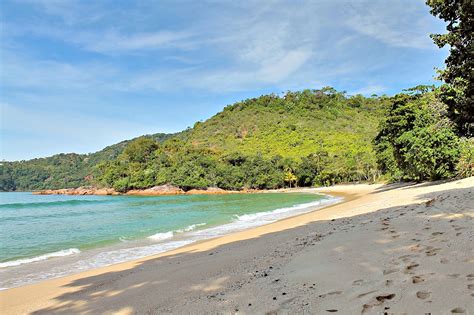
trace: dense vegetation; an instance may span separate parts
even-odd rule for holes
[[[446,105],[440,102],[435,92],[426,93],[421,92],[412,94],[400,94],[395,96],[390,109],[378,135],[375,140],[378,159],[379,164],[386,174],[390,174],[394,179],[421,180],[433,180],[452,177],[456,175],[456,165],[460,158],[460,140],[455,132],[455,126],[448,118],[441,114],[446,111]]]
[[[2,190],[23,190],[77,186],[87,184],[113,187],[120,191],[169,183],[187,189],[214,186],[228,189],[257,188],[261,189],[294,186],[326,185],[344,181],[356,181],[372,179],[378,176],[375,152],[372,145],[379,123],[390,103],[390,99],[385,97],[348,96],[331,88],[326,88],[319,90],[307,90],[299,92],[288,92],[283,96],[267,95],[230,105],[209,120],[197,123],[194,127],[180,134],[158,139],[151,137],[142,137],[129,142],[119,144],[90,155],[60,155],[49,158],[21,162],[5,163],[2,169]]]
[[[472,137],[474,134],[474,43],[473,39],[474,33],[474,1],[470,0],[427,0],[427,4],[431,7],[431,13],[448,23],[446,28],[447,34],[433,34],[431,36],[437,46],[441,47],[449,46],[450,53],[446,61],[446,69],[440,71],[440,77],[446,84],[441,87],[440,92],[440,99],[447,105],[448,113],[448,117],[456,123],[458,132],[463,136]]]
[[[227,106],[223,111],[206,121],[196,123],[194,127],[178,134],[171,135],[159,134],[122,142],[90,155],[62,154],[47,158],[16,162],[4,162],[0,168],[0,191],[77,187],[81,185],[90,185],[112,187],[119,191],[144,188],[169,183],[185,189],[215,187],[226,189],[256,188],[261,189],[298,186],[331,185],[337,183],[382,179],[391,180],[429,180],[474,176],[474,80],[473,76],[474,52],[472,37],[474,29],[474,5],[472,1],[458,0],[426,0],[433,14],[447,22],[447,34],[436,34],[431,36],[439,47],[450,46],[450,54],[446,60],[446,69],[440,71],[440,78],[445,82],[439,87],[418,86],[392,97],[378,97],[348,96],[331,88],[287,93],[283,96],[266,95]]]
[[[32,159],[27,161],[7,162],[2,162],[0,169],[0,191],[10,191],[17,190],[21,191],[30,190],[68,188],[91,184],[93,179],[93,171],[98,163],[103,161],[115,159],[125,148],[132,140],[127,140],[107,147],[100,151],[90,154],[77,154],[73,153],[65,154],[60,154],[45,158]],[[147,136],[159,142],[165,140],[172,135],[160,134]]]
[[[377,132],[377,126],[389,101],[385,98],[365,98],[360,95],[349,97],[330,88],[319,90],[307,90],[300,92],[289,92],[283,96],[267,95],[237,103],[227,107],[220,113],[203,123],[198,123],[180,139],[172,138],[160,144],[145,138],[135,140],[116,160],[101,163],[98,167],[97,182],[121,191],[169,183],[187,189],[214,186],[226,189],[256,188],[263,189],[297,185],[301,186],[322,185],[345,181],[357,181],[371,179],[377,175],[376,157],[371,142]]]

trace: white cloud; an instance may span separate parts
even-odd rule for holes
[[[106,87],[111,89],[113,78],[117,77],[119,71],[116,67],[101,63],[95,62],[73,63],[50,59],[40,60],[6,49],[1,50],[2,60],[2,71],[0,77],[0,90],[16,88],[33,91],[37,90],[48,91],[48,93],[57,93],[62,91],[77,92],[91,91]]]
[[[261,64],[247,66],[240,68],[236,67],[212,71],[199,67],[191,67],[178,71],[157,71],[141,74],[132,78],[122,88],[134,90],[147,89],[162,91],[193,89],[201,89],[220,93],[225,92],[246,90],[284,82],[307,62],[311,56],[311,50],[301,49],[300,50],[290,51],[281,56],[267,60],[262,60]]]
[[[347,74],[358,69],[368,69],[369,63],[363,59],[353,60],[351,65],[340,67],[348,62],[344,59],[357,49],[361,34],[373,38],[390,46],[420,48],[434,47],[427,35],[432,20],[425,14],[422,18],[418,18],[424,9],[417,3],[402,1],[388,3],[379,1],[361,2],[332,1],[328,2],[303,1],[297,5],[287,1],[227,3],[218,10],[204,11],[189,23],[180,25],[180,29],[172,30],[147,26],[148,30],[143,31],[138,20],[148,20],[153,11],[151,2],[129,14],[130,20],[122,19],[123,15],[112,18],[121,20],[120,29],[107,22],[116,11],[106,12],[105,8],[94,7],[94,21],[100,21],[102,26],[94,28],[75,26],[82,21],[74,12],[85,12],[86,4],[74,1],[41,1],[34,3],[48,14],[60,17],[68,23],[64,29],[45,25],[30,25],[29,31],[35,34],[61,40],[79,47],[83,50],[109,55],[126,55],[153,58],[163,64],[171,60],[187,60],[177,68],[171,69],[153,64],[142,70],[124,69],[121,77],[113,78],[102,87],[137,90],[141,88],[159,90],[193,88],[215,91],[222,88],[227,91],[261,87],[275,84],[298,85],[305,82],[321,81],[341,73]],[[58,81],[75,83],[97,81],[94,77],[97,72],[103,77],[99,66],[83,73],[75,73],[64,64],[60,70],[54,62],[51,70],[59,72]],[[37,73],[33,72],[29,77],[40,78],[41,74],[39,68]],[[352,30],[340,34],[342,25]],[[72,81],[64,80],[69,76],[75,77]],[[89,21],[86,14],[82,23]],[[189,65],[199,65],[198,69]],[[191,48],[195,54],[188,53]],[[88,67],[82,64],[81,69]]]
[[[264,66],[258,71],[258,75],[262,81],[266,82],[270,82],[277,83],[285,79],[290,75],[296,71],[306,63],[310,59],[311,55],[311,50],[307,49],[300,49],[298,50],[290,51],[282,57],[275,60],[270,59],[270,60],[264,62]]]
[[[15,0],[16,2],[23,3],[28,6],[36,7],[46,14],[50,16],[59,18],[68,26],[79,24],[89,23],[97,21],[104,17],[107,13],[107,11],[101,9],[99,2],[88,1],[87,3],[77,0]]]
[[[345,24],[354,30],[362,34],[376,39],[388,45],[398,47],[406,47],[420,49],[436,49],[428,35],[434,19],[437,19],[427,14],[429,8],[421,6],[414,1],[395,1],[388,3],[384,1],[371,1],[369,2],[358,2],[353,4],[348,12],[348,17]]]
[[[105,34],[98,36],[85,36],[77,42],[83,45],[85,49],[98,52],[117,54],[130,51],[136,51],[170,47],[187,48],[192,47],[192,43],[187,43],[186,40],[191,37],[191,33],[180,31],[175,32],[169,31],[156,31],[158,32],[146,33],[141,33],[129,35],[120,34],[116,32],[108,32]]]
[[[116,111],[120,113],[119,106],[150,108],[150,113],[164,113],[155,105],[162,100],[173,104],[168,112],[179,112],[180,102],[193,103],[193,92],[218,103],[220,93],[227,100],[231,92],[282,91],[289,89],[317,88],[328,85],[349,90],[352,95],[391,92],[403,83],[424,80],[426,72],[417,72],[422,56],[432,57],[433,63],[442,59],[426,48],[436,49],[427,34],[439,31],[443,23],[428,14],[428,9],[421,0],[373,1],[336,0],[332,1],[240,1],[214,2],[194,1],[92,2],[53,0],[14,0],[27,3],[22,11],[17,2],[12,7],[19,11],[0,12],[1,47],[0,98],[6,102],[11,122],[6,122],[9,127],[38,134],[42,141],[56,137],[70,137],[76,143],[85,143],[103,132],[107,137],[115,126],[121,126],[121,130],[112,132],[118,137],[126,138],[158,127],[77,114],[73,109],[101,115]],[[63,106],[70,111],[55,112]],[[116,141],[108,138],[106,144]],[[40,107],[50,111],[41,112]]]

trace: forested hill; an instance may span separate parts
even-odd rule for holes
[[[439,90],[422,86],[392,97],[378,97],[348,96],[331,88],[286,93],[282,96],[266,95],[229,105],[221,112],[203,122],[197,122],[194,127],[173,135],[160,134],[145,136],[119,143],[89,155],[61,154],[52,157],[19,162],[5,162],[1,167],[0,189],[4,191],[66,188],[87,185],[110,187],[122,192],[132,189],[143,189],[169,183],[184,189],[215,187],[226,189],[266,189],[283,187],[324,185],[377,179],[381,174],[387,179],[417,180],[447,178],[454,176],[471,176],[474,172],[473,138],[459,138],[453,123],[443,115],[446,106],[438,99]]]
[[[350,97],[331,88],[327,88],[320,90],[307,90],[300,92],[288,92],[282,97],[274,95],[267,95],[247,100],[225,107],[223,111],[203,123],[197,122],[188,135],[188,142],[195,148],[206,148],[217,154],[239,153],[245,156],[260,154],[265,158],[280,156],[298,161],[310,155],[327,154],[333,158],[344,157],[356,159],[364,157],[364,159],[372,157],[371,142],[377,132],[378,125],[389,102],[386,97],[366,98],[360,95]]]
[[[331,88],[287,93],[283,95],[265,95],[228,106],[221,112],[204,122],[197,122],[194,127],[173,135],[158,134],[125,141],[89,155],[62,154],[47,158],[16,162],[3,162],[0,167],[0,191],[65,188],[87,185],[111,187],[122,192],[132,189],[141,189],[164,184],[171,184],[184,189],[215,187],[226,189],[256,188],[261,189],[294,186],[326,185],[341,182],[375,179],[382,174],[387,180],[432,180],[445,178],[474,176],[474,84],[472,68],[474,57],[471,53],[473,28],[472,17],[472,0],[454,4],[443,1],[427,1],[433,15],[445,21],[447,34],[431,34],[435,44],[440,47],[450,46],[449,57],[445,60],[446,68],[438,73],[444,82],[438,87],[420,85],[391,97],[378,97],[348,96]]]
[[[143,188],[168,183],[187,189],[215,186],[227,189],[256,188],[273,188],[294,185],[308,185],[370,179],[378,173],[372,142],[377,132],[378,125],[389,102],[387,97],[375,97],[367,98],[359,95],[350,97],[331,88],[325,88],[320,90],[307,90],[300,92],[288,92],[283,96],[267,95],[247,100],[225,107],[223,111],[204,122],[197,122],[194,127],[176,135],[160,134],[122,142],[90,155],[62,154],[47,158],[2,164],[1,190],[29,190],[74,187],[84,185],[110,186],[122,191],[134,188]]]
[[[116,159],[129,143],[135,139],[123,141],[119,143],[109,146],[100,151],[89,154],[64,153],[44,158],[38,158],[26,161],[6,162],[2,162],[0,169],[0,191],[11,191],[16,190],[21,191],[45,189],[71,188],[91,184],[95,167],[98,163]],[[158,142],[162,142],[170,137],[176,135],[170,134],[158,133],[158,134],[144,136]]]

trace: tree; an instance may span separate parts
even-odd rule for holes
[[[139,137],[128,144],[123,153],[123,154],[130,162],[134,162],[143,163],[147,161],[154,151],[158,148],[158,144],[153,140],[147,137]]]
[[[289,168],[285,173],[285,177],[284,180],[289,183],[290,188],[292,188],[292,184],[297,182],[297,178]]]
[[[428,179],[432,180],[452,177],[455,173],[456,164],[459,159],[459,139],[453,130],[451,122],[441,114],[445,105],[439,102],[433,93],[411,95],[401,94],[394,97],[394,101],[380,132],[375,141],[378,151],[379,164],[383,168],[395,168],[390,164],[391,159],[387,157],[391,152],[404,179],[420,181]]]
[[[474,45],[473,41],[474,27],[474,1],[470,0],[427,0],[427,5],[431,6],[431,13],[449,23],[446,28],[449,33],[443,34],[432,34],[431,36],[437,46],[441,48],[447,45],[450,47],[450,53],[445,61],[446,65],[446,69],[440,72],[440,77],[448,84],[441,87],[440,97],[448,106],[448,114],[452,120],[456,123],[460,134],[470,136],[474,135]]]

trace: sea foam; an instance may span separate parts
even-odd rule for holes
[[[151,239],[156,241],[160,241],[172,238],[175,234],[176,233],[182,233],[189,232],[194,230],[198,227],[206,225],[206,223],[199,223],[197,224],[193,224],[186,227],[185,228],[174,231],[163,232],[157,233],[148,237],[148,239]]]
[[[87,255],[77,260],[71,261],[46,271],[30,274],[28,278],[12,279],[6,283],[0,283],[6,287],[13,287],[36,282],[41,280],[64,276],[73,273],[123,262],[158,254],[191,244],[198,241],[208,239],[251,228],[271,223],[285,218],[310,212],[328,205],[340,202],[343,198],[328,197],[317,201],[252,214],[239,215],[235,215],[233,221],[226,224],[200,229],[196,229],[207,224],[205,223],[192,224],[182,229],[178,229],[174,231],[162,232],[149,236],[148,239],[154,241],[158,241],[157,244],[137,246],[126,248],[105,250],[91,255],[86,253],[81,253]],[[0,263],[0,268],[10,267],[48,259],[53,257],[68,256],[80,253],[75,247],[70,249],[64,250],[28,259],[23,259]]]
[[[174,233],[173,231],[169,231],[167,232],[161,233],[157,233],[148,237],[148,238],[153,240],[158,241],[169,239],[173,237]]]
[[[74,255],[80,253],[80,250],[76,248],[71,248],[63,250],[62,250],[42,255],[30,258],[21,259],[0,263],[0,268],[4,268],[17,266],[21,265],[40,261],[45,260],[56,257],[61,257]]]
[[[183,229],[179,229],[175,231],[178,233],[182,233],[189,232],[194,230],[198,227],[206,225],[208,223],[197,223],[199,224],[194,224],[190,225],[187,227]]]

